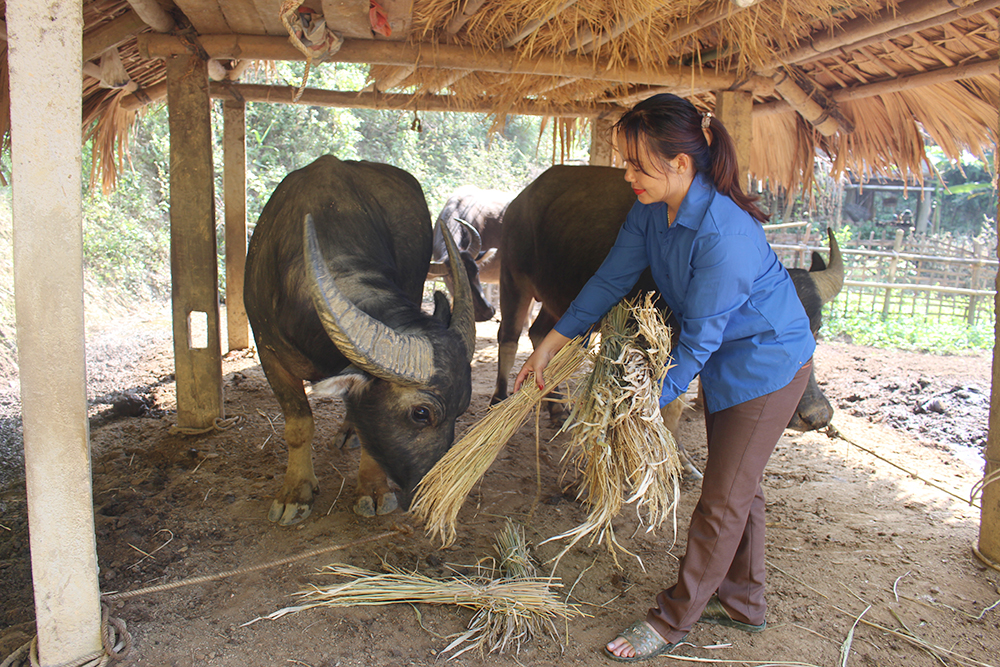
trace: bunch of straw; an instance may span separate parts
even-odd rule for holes
[[[612,522],[624,504],[634,503],[641,523],[644,511],[649,531],[658,527],[670,516],[676,532],[676,503],[679,492],[680,465],[674,439],[663,423],[659,408],[660,389],[670,363],[670,330],[648,294],[641,305],[625,302],[617,304],[601,322],[601,343],[590,373],[579,385],[572,399],[573,407],[565,428],[574,436],[564,457],[574,463],[580,475],[578,496],[591,510],[583,524],[545,541],[569,539],[569,543],[554,560],[558,561],[573,545],[588,535],[599,543],[607,539],[608,548],[617,563],[616,548],[628,553],[617,540]]]
[[[469,623],[468,629],[448,645],[442,652],[448,652],[466,642],[470,644],[450,658],[456,657],[473,648],[486,649],[490,652],[503,653],[508,646],[513,646],[518,653],[524,641],[546,633],[558,642],[559,638],[554,619],[584,614],[578,607],[561,603],[552,596],[557,613],[539,613],[534,606],[500,607],[484,606],[479,609]],[[540,582],[535,565],[530,556],[523,530],[508,519],[504,529],[496,536],[494,546],[499,556],[498,572],[499,582],[527,584],[531,582]],[[547,580],[552,587],[561,585]],[[547,594],[551,596],[552,592],[548,589]]]
[[[469,644],[451,658],[474,648],[502,653],[508,646],[520,647],[523,641],[546,632],[558,640],[554,620],[586,615],[579,607],[560,601],[552,590],[562,584],[535,575],[521,531],[508,522],[506,530],[497,538],[496,547],[501,556],[500,565],[477,577],[459,577],[441,581],[414,572],[408,573],[386,564],[386,573],[378,573],[351,566],[337,564],[326,566],[320,573],[351,578],[348,582],[314,587],[297,593],[303,603],[275,611],[264,618],[274,620],[288,614],[318,607],[368,606],[407,603],[454,605],[476,611],[466,631],[457,636],[443,651],[450,651],[464,643]]]
[[[540,391],[532,379],[527,380],[521,389],[502,402],[490,408],[486,415],[464,435],[424,477],[416,489],[410,512],[423,521],[428,535],[441,538],[443,548],[452,544],[456,537],[456,523],[458,512],[472,488],[483,475],[512,436],[521,426],[546,393],[571,377],[586,358],[586,350],[579,336],[565,345],[553,358],[545,370],[546,392]]]

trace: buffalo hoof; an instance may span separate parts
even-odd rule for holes
[[[269,520],[283,526],[288,526],[297,524],[306,519],[311,513],[312,506],[308,504],[283,503],[276,499],[271,506],[268,515]]]
[[[699,481],[703,479],[703,474],[689,461],[682,461],[683,477],[684,481]]]
[[[388,514],[396,510],[399,506],[398,501],[394,492],[390,491],[380,496],[377,505],[371,496],[366,495],[358,497],[353,508],[354,512],[360,516],[371,518],[377,515],[383,515]]]

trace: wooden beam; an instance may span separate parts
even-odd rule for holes
[[[136,12],[130,10],[117,18],[104,24],[84,35],[82,49],[82,60],[87,61],[91,60],[110,48],[115,47],[149,27]]]
[[[943,68],[896,79],[835,90],[828,93],[829,97],[838,103],[863,99],[884,94],[889,94],[926,86],[958,80],[986,76],[997,73],[999,58],[986,61],[949,68]],[[774,102],[753,107],[755,115],[767,115],[777,113],[786,113],[792,111],[791,106],[785,102]]]
[[[246,141],[245,102],[227,99],[223,104],[224,127],[223,132],[224,170],[223,186],[224,192],[226,301],[228,350],[249,348],[249,325],[243,299],[244,274],[247,250],[246,185]]]
[[[746,92],[716,91],[715,115],[721,121],[732,138],[736,148],[738,169],[742,177],[741,184],[744,190],[748,192],[750,161],[753,139],[752,116],[753,99],[751,94]]]
[[[173,327],[178,428],[210,428],[216,419],[223,417],[220,328],[215,227],[215,215],[209,85],[206,63],[196,56],[188,54],[166,58],[170,141],[170,232]]]
[[[347,39],[331,61],[384,65],[412,65],[423,67],[545,76],[563,76],[641,85],[671,86],[677,92],[687,94],[736,87],[763,96],[773,93],[774,83],[767,77],[753,76],[743,80],[732,74],[679,66],[660,71],[634,63],[624,66],[583,57],[567,58],[544,56],[524,59],[511,49],[482,53],[474,49],[453,45],[422,45],[392,42]],[[225,59],[304,60],[304,56],[282,37],[239,35],[201,35],[200,42],[210,57]],[[160,58],[187,53],[187,48],[180,39],[169,35],[143,34],[138,39],[140,53],[146,58]]]

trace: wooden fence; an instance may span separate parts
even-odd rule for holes
[[[983,317],[993,323],[995,289],[998,266],[995,240],[961,239],[944,236],[919,235],[895,230],[876,238],[873,234],[867,238],[853,239],[840,245],[845,267],[844,289],[835,303],[843,305],[845,312],[869,311],[882,316],[897,315],[921,317],[934,322],[964,321],[972,326]],[[766,225],[768,239],[783,263],[790,268],[809,268],[813,251],[819,251],[826,261],[829,257],[826,231],[819,232],[806,223],[789,223],[785,225]]]

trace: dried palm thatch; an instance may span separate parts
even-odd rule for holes
[[[275,611],[264,618],[271,620],[316,607],[337,607],[368,606],[409,603],[452,605],[475,610],[467,631],[456,636],[443,652],[451,651],[465,644],[451,659],[475,648],[483,652],[502,653],[511,647],[517,650],[528,640],[546,634],[559,641],[554,621],[586,615],[579,607],[559,600],[554,591],[561,583],[550,578],[539,578],[531,561],[523,531],[508,521],[506,527],[496,538],[495,547],[500,557],[497,566],[484,569],[476,576],[437,580],[415,572],[408,573],[387,564],[385,573],[379,573],[347,565],[335,564],[324,567],[321,574],[350,578],[347,582],[313,587],[298,593],[302,603]]]
[[[424,477],[416,488],[410,512],[424,523],[427,534],[442,540],[442,548],[452,545],[456,537],[456,525],[458,512],[472,488],[480,479],[506,444],[548,392],[571,377],[585,360],[586,353],[581,337],[568,342],[554,357],[546,369],[547,389],[543,393],[531,379],[517,392],[491,408],[445,455]]]
[[[613,522],[625,504],[635,504],[637,515],[652,531],[672,516],[676,532],[676,510],[681,468],[674,439],[664,425],[659,409],[660,388],[670,364],[670,332],[651,295],[646,295],[641,304],[624,301],[615,306],[603,319],[600,327],[601,343],[588,376],[577,386],[569,419],[565,427],[573,436],[565,456],[579,473],[579,498],[591,509],[587,520],[579,526],[547,540],[570,540],[565,548],[553,559],[556,563],[570,548],[587,536],[599,543],[605,542],[617,564],[616,550],[628,552],[616,539]]]

